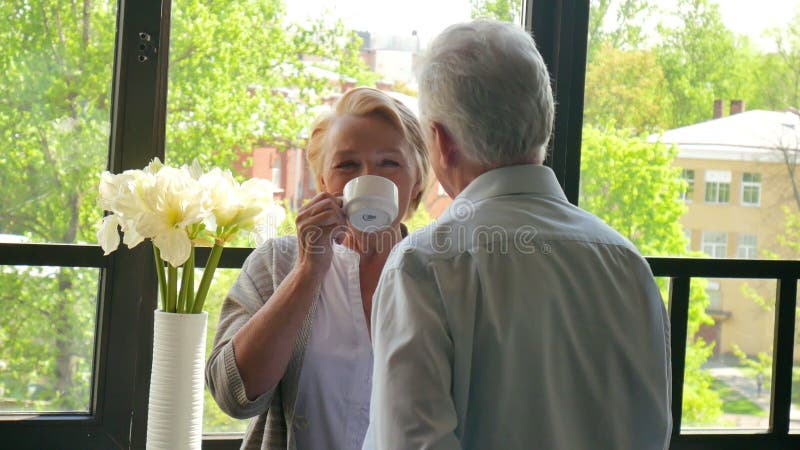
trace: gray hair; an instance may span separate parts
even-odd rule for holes
[[[555,109],[547,68],[530,35],[515,25],[492,20],[483,19],[450,26],[432,41],[418,72],[420,116],[424,124],[423,131],[429,132],[428,123],[436,122],[444,126],[469,159],[489,167],[497,167],[532,158],[539,162],[543,161],[552,130]]]

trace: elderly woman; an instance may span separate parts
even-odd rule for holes
[[[323,114],[314,125],[306,153],[320,193],[298,211],[296,236],[274,239],[257,248],[246,261],[237,280],[224,301],[213,347],[206,369],[207,385],[222,410],[235,418],[253,418],[244,436],[243,449],[297,448],[302,449],[360,449],[368,425],[372,359],[369,328],[373,293],[390,250],[407,234],[400,220],[411,215],[421,202],[428,173],[428,158],[418,122],[410,110],[399,102],[374,89],[358,88],[343,94],[330,113]],[[399,214],[389,228],[365,234],[350,226],[343,211],[340,196],[347,181],[368,174],[389,178],[398,188]]]

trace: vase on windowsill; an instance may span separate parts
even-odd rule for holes
[[[196,314],[169,313],[156,310],[154,324],[153,359],[150,386],[146,448],[150,450],[165,449],[201,449],[203,415],[205,350],[206,342],[207,312]]]
[[[146,444],[147,450],[201,450],[204,389],[204,374],[207,314],[203,309],[213,276],[225,245],[231,242],[242,232],[257,232],[256,239],[274,236],[277,227],[286,213],[273,202],[273,186],[269,180],[252,179],[240,184],[234,178],[231,172],[216,169],[203,173],[196,160],[191,166],[169,167],[155,159],[143,170],[128,170],[120,174],[103,173],[99,184],[100,202],[103,209],[110,212],[98,226],[97,237],[106,255],[119,247],[121,230],[124,244],[131,248],[146,240],[152,241],[161,307],[155,311],[154,324],[153,351]],[[209,246],[211,250],[199,283],[195,283],[195,246]]]

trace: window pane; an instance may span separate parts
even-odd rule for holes
[[[800,196],[794,194],[793,185],[800,185],[800,171],[795,171],[800,143],[800,118],[796,85],[788,81],[796,78],[800,49],[800,0],[772,3],[762,11],[751,8],[746,2],[677,0],[668,6],[661,2],[591,1],[581,153],[579,205],[602,218],[650,256],[697,256],[678,243],[681,229],[710,230],[759,235],[759,250],[786,260],[800,257],[798,246]],[[694,172],[694,202],[673,202],[667,199],[690,199],[689,195],[682,195],[689,170]]]
[[[752,234],[740,234],[738,239],[737,256],[739,258],[748,259],[752,259],[757,257],[757,236]]]
[[[769,425],[774,319],[774,303],[776,283],[771,280],[692,279],[683,403],[682,431],[717,429],[737,429],[766,430]]]
[[[800,338],[797,337],[800,332],[800,315],[796,314],[795,321],[794,352],[794,360],[792,372],[791,406],[790,413],[790,433],[800,433]],[[800,298],[797,298],[797,305],[800,305]],[[800,286],[798,286],[798,292],[800,292]]]
[[[452,0],[445,2],[410,1],[397,8],[396,2],[315,0],[279,2],[247,1],[194,2],[174,0],[172,4],[172,22],[167,113],[166,158],[170,163],[186,163],[197,157],[205,168],[213,166],[232,169],[237,176],[272,179],[281,191],[276,196],[285,200],[289,209],[296,209],[317,192],[309,173],[304,151],[308,129],[314,118],[346,90],[357,85],[376,87],[389,93],[416,111],[416,83],[414,72],[418,59],[430,40],[448,25],[478,16],[489,16],[521,24],[522,0],[495,2]],[[441,199],[434,188],[425,199],[423,215],[439,213],[450,199]],[[281,159],[280,168],[274,164],[277,158]]]
[[[0,307],[4,311],[0,316],[0,413],[35,412],[90,412],[93,363],[93,349],[95,339],[99,269],[53,267],[0,266]]]
[[[347,89],[361,84],[384,90],[416,111],[415,64],[431,39],[448,25],[482,15],[520,23],[523,2],[474,2],[470,0],[452,0],[445,2],[410,1],[397,8],[396,2],[341,2],[321,0],[278,2],[248,0],[242,1],[195,2],[174,0],[172,4],[172,20],[167,109],[166,158],[170,164],[188,163],[195,157],[207,170],[213,166],[231,170],[239,178],[256,177],[270,179],[279,187],[277,197],[284,200],[289,209],[296,209],[317,191],[304,152],[309,124]],[[208,297],[209,321],[209,346],[215,330],[219,305],[239,270],[220,270],[213,288],[216,292]],[[242,432],[247,422],[227,419],[207,395],[205,410],[205,433]],[[410,229],[429,222],[432,214],[441,212],[450,201],[431,188],[419,213],[408,222]],[[282,229],[291,233],[291,223]]]
[[[109,139],[110,95],[116,24],[116,2],[105,0],[82,2],[59,0],[45,2],[22,0],[4,0],[0,9],[0,39],[3,43],[0,64],[0,179],[4,197],[0,205],[0,233],[22,235],[32,242],[94,242],[93,225],[101,216],[96,199],[98,175],[106,166]]]
[[[709,231],[704,231],[702,235],[702,246],[701,250],[710,257],[715,258],[723,258],[727,257],[727,234],[723,232]]]
[[[693,197],[694,187],[694,170],[684,169],[682,171],[682,177],[686,184],[685,190],[682,194],[681,198],[687,201],[691,201]]]
[[[206,357],[210,355],[213,345],[213,340],[218,326],[219,316],[223,301],[228,291],[235,281],[240,271],[236,269],[216,269],[204,308],[208,313],[208,319]],[[232,418],[220,410],[206,386],[204,409],[203,432],[207,434],[222,433],[244,433],[249,420],[239,420]],[[195,274],[195,280],[200,280],[202,276],[202,270],[197,270]]]
[[[719,188],[719,195],[717,201],[719,203],[729,203],[730,199],[730,183],[720,183]]]

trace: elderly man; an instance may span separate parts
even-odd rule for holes
[[[667,449],[671,432],[669,324],[664,305],[647,262],[630,242],[592,215],[568,203],[553,172],[542,164],[553,121],[554,105],[547,69],[530,36],[515,26],[490,20],[451,26],[433,41],[419,72],[420,115],[436,176],[454,201],[436,223],[404,240],[390,256],[376,291],[372,313],[374,366],[369,433],[364,447],[383,449],[589,449],[630,450]]]

